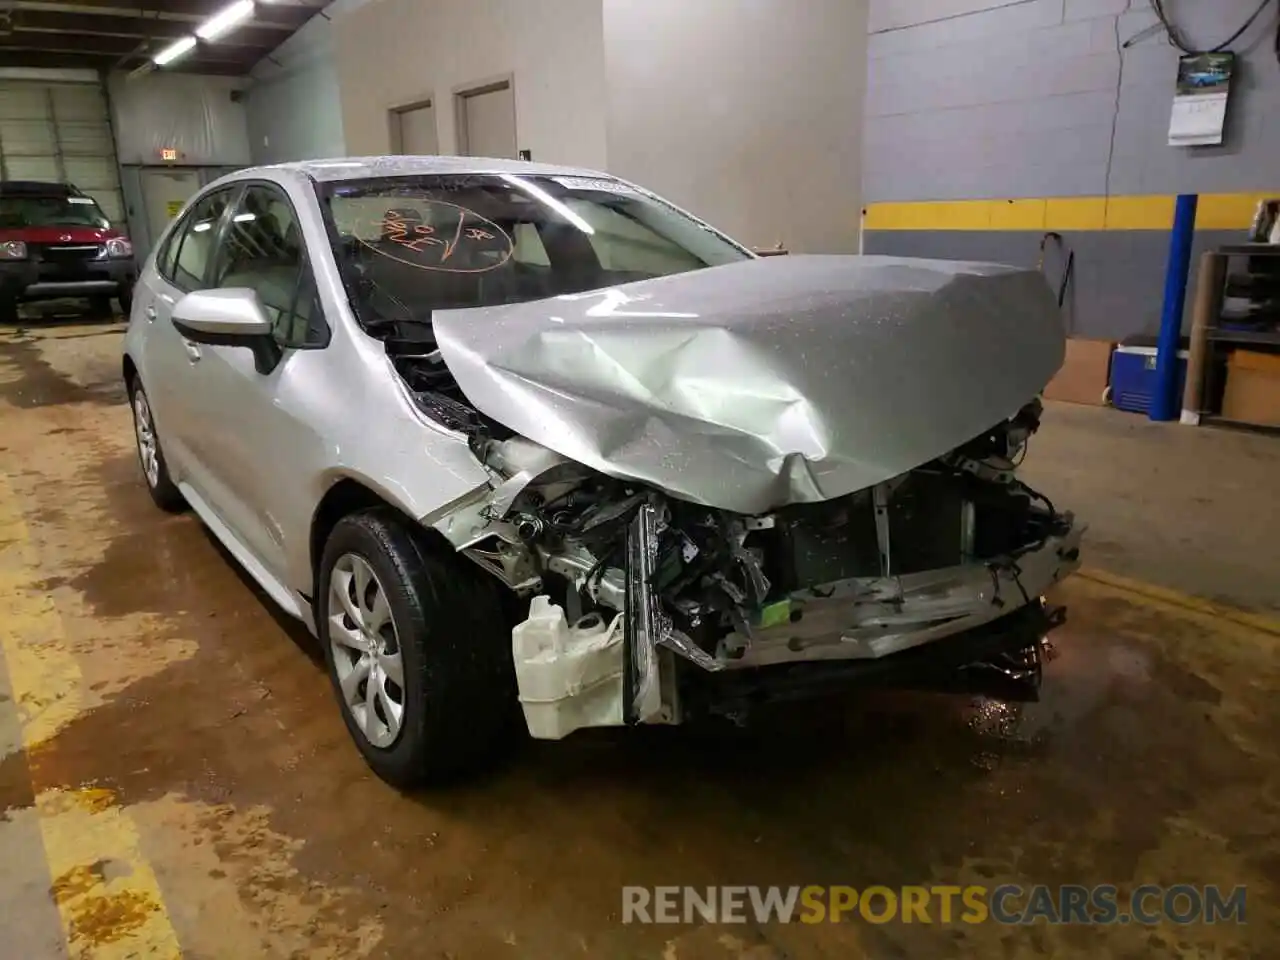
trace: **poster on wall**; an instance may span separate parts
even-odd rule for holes
[[[1180,58],[1169,130],[1169,144],[1176,146],[1214,145],[1222,143],[1230,87],[1235,64],[1235,54],[1228,52],[1189,54]]]

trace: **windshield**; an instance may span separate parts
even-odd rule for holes
[[[335,235],[335,251],[357,316],[363,321],[429,321],[432,310],[517,303],[700,269],[746,259],[752,255],[729,239],[650,194],[607,178],[491,174],[483,175],[403,177],[322,184],[320,197]]]
[[[45,227],[76,227],[109,228],[109,222],[101,210],[90,197],[35,196],[15,197],[0,197],[0,228]]]

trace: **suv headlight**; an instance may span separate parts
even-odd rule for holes
[[[28,254],[27,245],[22,241],[15,240],[0,242],[0,260],[22,260],[27,258]]]
[[[129,240],[122,238],[110,238],[106,244],[106,253],[109,258],[125,258],[133,256],[132,246]]]

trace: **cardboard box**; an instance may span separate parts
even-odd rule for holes
[[[1066,354],[1063,366],[1044,390],[1044,397],[1048,399],[1103,406],[1105,393],[1109,380],[1111,355],[1115,345],[1114,341],[1068,338],[1066,345]]]
[[[1248,423],[1280,427],[1280,355],[1237,349],[1229,357],[1221,411],[1223,417]]]

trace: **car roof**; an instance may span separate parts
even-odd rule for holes
[[[507,159],[452,156],[414,156],[392,155],[324,159],[290,162],[240,170],[234,176],[235,180],[273,172],[280,173],[297,172],[322,183],[364,178],[423,175],[508,174],[578,176],[614,179],[611,175],[590,169]]]

